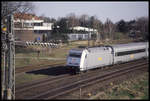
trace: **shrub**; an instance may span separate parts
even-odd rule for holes
[[[114,36],[114,39],[127,39],[129,37],[125,34],[120,32],[116,32]]]

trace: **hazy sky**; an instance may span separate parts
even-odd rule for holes
[[[96,1],[98,2],[34,2],[35,6],[35,14],[37,14],[39,16],[43,14],[44,16],[52,18],[52,17],[57,19],[59,17],[64,17],[68,14],[71,13],[75,13],[76,16],[79,16],[83,14],[86,14],[90,16],[96,15],[98,19],[102,21],[103,22],[105,22],[107,18],[111,19],[114,22],[118,21],[122,19],[123,19],[126,21],[132,20],[136,18],[144,16],[148,16],[149,14],[148,8],[149,8],[148,2],[144,1],[145,2],[100,2]]]

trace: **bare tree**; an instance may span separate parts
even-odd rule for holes
[[[9,29],[9,22],[4,22],[6,21],[5,18],[6,18],[10,15],[14,15],[14,19],[19,18],[20,20],[20,22],[14,22],[14,27],[17,28],[23,28],[23,24],[22,19],[26,16],[24,16],[26,12],[31,13],[33,14],[31,15],[34,15],[33,12],[35,6],[30,2],[14,2],[6,1],[2,1],[1,4],[1,20],[2,24],[6,25]],[[17,35],[16,33],[20,33],[24,32],[24,30],[20,30],[18,31],[14,31],[16,40],[18,37],[19,39],[20,34]]]
[[[79,22],[75,14],[73,13],[69,13],[67,16],[68,22],[68,26],[73,27],[79,25]]]
[[[45,16],[45,14],[40,14],[42,15],[38,17],[43,20],[44,20],[44,22],[50,23],[51,21],[51,19],[50,18]]]
[[[140,35],[138,35],[144,38],[148,36],[148,34],[149,22],[148,24],[149,20],[148,17],[139,17],[141,18],[137,18],[136,21],[136,30],[139,31],[140,31]]]
[[[79,19],[81,26],[88,27],[88,26],[87,23],[88,25],[87,21],[88,23],[89,17],[89,16],[85,14],[84,14],[82,15],[81,15]]]
[[[113,37],[115,30],[115,26],[111,20],[107,18],[107,19],[104,25],[104,31],[106,35],[107,33],[107,38],[113,39],[114,35]]]
[[[6,17],[11,14],[13,14],[17,12],[23,13],[28,12],[33,12],[33,10],[35,6],[30,2],[14,2],[6,1],[2,1],[1,4],[1,20],[2,20]]]
[[[101,34],[100,36],[101,32],[101,30],[102,22],[99,20],[98,20],[97,16],[91,16],[90,20],[91,24],[91,26],[92,28],[97,30],[97,34],[96,32],[97,36],[97,41],[99,42],[101,38]]]

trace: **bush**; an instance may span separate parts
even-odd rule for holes
[[[125,34],[120,32],[116,32],[114,36],[114,39],[125,39],[129,37]]]

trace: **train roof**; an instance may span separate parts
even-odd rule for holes
[[[108,48],[103,46],[99,47],[93,47],[87,48],[87,50],[92,51],[102,51],[100,50],[104,51],[102,50],[108,50]]]
[[[69,51],[73,52],[78,51],[79,52],[80,50],[80,52],[84,50],[88,50],[90,52],[98,52],[106,50],[104,51],[110,51],[109,47],[99,46],[101,47],[96,46],[98,47],[93,47],[79,48],[72,49]]]
[[[146,47],[146,45],[149,45],[148,42],[134,42],[134,43],[120,44],[115,44],[107,46],[107,45],[100,46],[88,47],[84,47],[71,49],[72,52],[79,51],[77,52],[82,52],[83,50],[87,50],[91,52],[96,52],[105,51],[103,50],[108,51],[112,51],[112,47],[114,50],[115,51],[123,51],[132,50],[141,49]]]
[[[83,53],[81,52],[85,49],[83,48],[75,48],[68,51],[71,53]]]
[[[148,42],[138,42],[136,43],[137,42],[133,43],[122,44],[110,45],[113,47],[114,51],[122,51],[133,50],[145,48]]]
[[[73,51],[82,51],[86,48],[72,48],[74,49],[70,49]]]

